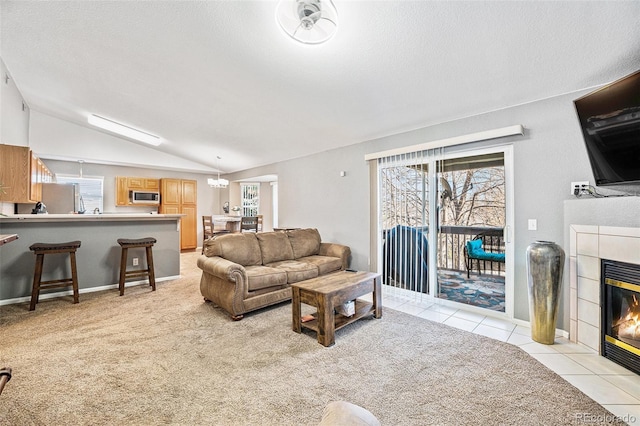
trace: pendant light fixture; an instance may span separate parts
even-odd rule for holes
[[[217,178],[218,179],[208,178],[207,181],[208,185],[213,188],[225,188],[228,186],[229,182],[228,180],[220,178],[220,174],[219,161],[222,158],[219,156],[217,156],[217,163],[216,168],[218,169]]]
[[[328,40],[334,35],[337,30],[338,24],[338,16],[336,8],[331,0],[281,0],[278,5],[276,11],[276,18],[283,31],[292,38],[297,41],[306,44],[319,44]]]

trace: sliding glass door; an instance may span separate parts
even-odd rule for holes
[[[384,282],[398,289],[425,294],[430,293],[428,266],[429,204],[428,200],[429,192],[428,176],[429,166],[427,159],[422,153],[414,153],[382,159],[379,165],[380,191],[380,218],[382,233],[382,259]]]
[[[436,297],[473,306],[505,313],[505,251],[504,230],[506,226],[506,201],[504,152],[494,152],[479,155],[470,155],[448,156],[437,161],[437,169],[436,176],[439,187],[437,225],[437,290]]]
[[[379,217],[383,282],[391,287],[414,297],[440,299],[499,312],[509,312],[508,290],[509,235],[505,233],[513,216],[509,211],[510,168],[511,148],[507,146],[479,151],[446,152],[442,150],[429,150],[379,159]]]

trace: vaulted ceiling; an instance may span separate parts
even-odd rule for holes
[[[222,157],[221,169],[231,172],[311,154],[425,126],[608,83],[640,68],[640,2],[636,1],[334,1],[341,21],[337,34],[325,44],[312,46],[300,44],[287,37],[275,22],[276,1],[193,1],[1,1],[1,56],[30,108],[85,126],[88,113],[101,115],[160,136],[166,141],[155,149],[215,168],[217,155]]]

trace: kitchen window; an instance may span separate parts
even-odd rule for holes
[[[80,193],[78,210],[88,213],[103,213],[103,187],[104,177],[82,177],[56,174],[56,183],[69,184],[78,184]]]

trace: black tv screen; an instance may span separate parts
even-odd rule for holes
[[[630,75],[603,87],[574,101],[595,180],[597,186],[636,183],[640,183],[640,70]]]

